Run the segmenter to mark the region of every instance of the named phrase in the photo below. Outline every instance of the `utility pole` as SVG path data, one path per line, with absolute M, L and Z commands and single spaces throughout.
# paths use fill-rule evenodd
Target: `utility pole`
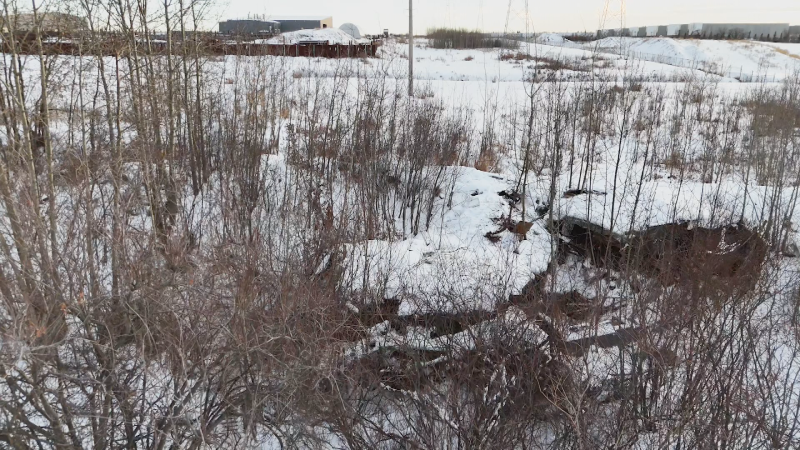
M 409 35 L 408 39 L 409 49 L 408 55 L 409 63 L 409 83 L 408 87 L 409 97 L 413 97 L 414 93 L 414 83 L 413 79 L 414 75 L 413 71 L 414 55 L 413 57 L 414 45 L 413 20 L 413 0 L 409 0 Z

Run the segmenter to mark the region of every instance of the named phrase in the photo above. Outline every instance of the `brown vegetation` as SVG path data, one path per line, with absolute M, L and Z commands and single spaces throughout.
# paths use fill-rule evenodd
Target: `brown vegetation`
M 526 85 L 526 98 L 507 107 L 486 95 L 483 123 L 475 124 L 470 109 L 449 105 L 422 91 L 425 101 L 398 94 L 389 76 L 363 76 L 364 64 L 333 60 L 331 77 L 300 76 L 280 58 L 235 56 L 221 64 L 203 41 L 190 39 L 204 8 L 199 2 L 163 3 L 156 12 L 145 1 L 115 1 L 100 16 L 92 3 L 75 5 L 87 19 L 87 34 L 73 43 L 84 58 L 48 55 L 39 33 L 26 44 L 36 57 L 22 57 L 13 32 L 5 35 L 0 117 L 5 135 L 0 151 L 0 447 L 67 449 L 259 448 L 267 441 L 284 448 L 321 448 L 332 441 L 345 448 L 578 448 L 686 447 L 795 448 L 799 442 L 795 375 L 799 365 L 797 284 L 779 285 L 781 260 L 773 258 L 796 227 L 789 219 L 797 199 L 797 81 L 731 103 L 709 83 L 697 79 L 669 96 L 660 88 L 627 81 L 618 89 L 601 80 L 571 85 L 557 80 Z M 507 200 L 487 244 L 501 246 L 500 233 L 529 234 L 535 220 L 548 220 L 565 238 L 551 249 L 551 266 L 517 295 L 508 296 L 509 279 L 479 287 L 493 300 L 477 308 L 473 292 L 459 290 L 459 268 L 437 280 L 438 298 L 414 297 L 423 308 L 407 314 L 400 298 L 386 293 L 390 270 L 372 267 L 367 280 L 357 280 L 346 268 L 376 263 L 356 244 L 431 234 L 453 200 L 458 171 L 469 166 L 488 171 L 512 163 L 520 177 L 498 194 Z M 731 224 L 703 227 L 676 222 L 622 235 L 556 216 L 559 201 L 591 196 L 615 206 L 614 197 L 660 175 L 678 186 L 695 176 L 714 189 L 732 172 L 763 186 L 757 228 Z M 627 178 L 610 174 L 614 190 L 593 191 L 594 169 L 625 147 L 637 164 Z M 116 23 L 121 51 L 107 57 L 98 30 Z M 153 27 L 169 29 L 164 42 L 155 42 Z M 466 32 L 443 39 L 485 39 Z M 726 205 L 743 217 L 745 205 Z M 436 309 L 442 297 L 453 309 Z

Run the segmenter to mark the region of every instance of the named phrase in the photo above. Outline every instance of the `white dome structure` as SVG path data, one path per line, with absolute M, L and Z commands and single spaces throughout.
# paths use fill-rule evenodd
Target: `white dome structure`
M 345 23 L 339 27 L 340 30 L 345 32 L 350 35 L 354 38 L 357 39 L 361 39 L 362 37 L 359 28 L 355 25 L 351 23 Z

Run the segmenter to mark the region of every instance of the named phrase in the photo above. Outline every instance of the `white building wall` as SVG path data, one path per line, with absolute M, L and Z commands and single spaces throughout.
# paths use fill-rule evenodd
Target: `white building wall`
M 690 23 L 689 26 L 689 35 L 698 35 L 702 34 L 704 24 L 702 23 Z

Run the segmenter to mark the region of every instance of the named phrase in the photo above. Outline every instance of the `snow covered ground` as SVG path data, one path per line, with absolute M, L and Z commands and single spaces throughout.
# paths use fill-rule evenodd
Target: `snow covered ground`
M 800 68 L 800 44 L 777 43 L 767 43 L 755 41 L 700 40 L 696 39 L 676 39 L 665 37 L 637 38 L 630 37 L 608 37 L 595 42 L 587 43 L 582 47 L 602 52 L 618 54 L 640 59 L 684 67 L 697 67 L 723 75 L 727 78 L 742 78 L 753 79 L 764 77 L 770 80 L 781 80 Z
M 556 74 L 559 78 L 577 81 L 588 81 L 596 78 L 617 79 L 623 73 L 634 73 L 638 76 L 656 81 L 674 81 L 696 77 L 721 78 L 716 75 L 685 65 L 672 65 L 642 59 L 630 61 L 614 52 L 582 47 L 568 41 L 560 41 L 552 36 L 530 43 L 521 42 L 518 49 L 443 50 L 428 48 L 424 39 L 415 50 L 415 78 L 421 80 L 516 82 L 522 81 L 531 76 L 531 68 L 538 67 L 544 72 L 548 72 L 548 60 L 564 63 L 565 67 Z M 406 73 L 408 45 L 389 42 L 382 48 L 382 58 L 392 62 L 393 73 L 401 79 Z M 518 55 L 531 55 L 519 59 Z M 725 81 L 737 81 L 726 77 Z
M 580 48 L 580 45 L 569 40 L 558 34 L 552 33 L 543 33 L 535 37 L 534 42 L 544 45 L 559 46 L 576 48 Z
M 549 264 L 554 245 L 542 221 L 536 221 L 525 240 L 503 228 L 497 219 L 509 213 L 509 203 L 498 193 L 513 190 L 514 181 L 509 178 L 468 168 L 452 168 L 458 172 L 452 198 L 441 198 L 436 211 L 437 220 L 431 228 L 419 234 L 397 242 L 371 241 L 349 248 L 352 258 L 344 278 L 358 280 L 355 289 L 383 287 L 386 298 L 402 299 L 399 314 L 406 315 L 435 312 L 450 313 L 478 310 L 491 311 L 511 295 L 518 295 L 535 274 L 543 272 Z M 497 243 L 487 239 L 486 234 L 497 232 Z M 534 221 L 535 212 L 530 209 L 525 221 Z
M 553 266 L 557 236 L 547 222 L 571 216 L 620 234 L 678 221 L 690 221 L 709 227 L 742 221 L 758 230 L 770 206 L 778 212 L 768 218 L 787 224 L 790 236 L 797 241 L 800 212 L 796 174 L 787 174 L 780 186 L 759 179 L 730 159 L 745 154 L 748 163 L 783 168 L 780 162 L 762 162 L 744 137 L 725 146 L 717 142 L 749 125 L 742 119 L 718 129 L 715 124 L 726 123 L 725 106 L 744 101 L 747 94 L 779 84 L 740 83 L 731 71 L 765 74 L 776 80 L 788 79 L 799 67 L 800 45 L 635 38 L 611 38 L 581 46 L 554 35 L 540 35 L 535 43 L 522 43 L 517 50 L 435 50 L 422 41 L 415 51 L 416 98 L 409 99 L 412 109 L 442 104 L 439 114 L 460 113 L 471 122 L 471 151 L 460 164 L 428 165 L 421 172 L 441 171 L 443 180 L 432 187 L 431 222 L 416 233 L 408 232 L 404 211 L 391 210 L 388 215 L 397 221 L 391 232 L 351 241 L 324 255 L 314 276 L 321 276 L 336 252 L 341 256 L 342 279 L 349 281 L 340 291 L 364 293 L 374 301 L 399 300 L 397 316 L 497 312 L 486 324 L 492 332 L 522 325 L 534 344 L 549 339 L 533 324 L 536 314 L 513 306 L 498 313 L 498 306 L 525 292 L 530 282 Z M 308 168 L 292 166 L 289 149 L 303 139 L 291 133 L 332 118 L 325 100 L 336 99 L 344 117 L 356 114 L 365 90 L 374 86 L 384 97 L 386 111 L 405 88 L 408 46 L 390 41 L 382 49 L 380 59 L 354 60 L 266 57 L 262 59 L 224 58 L 208 62 L 206 69 L 233 110 L 250 73 L 286 83 L 287 106 L 274 130 L 281 135 L 275 154 L 261 156 L 262 182 L 269 185 L 260 212 L 280 210 L 281 202 L 311 202 L 311 195 L 327 196 L 332 216 L 339 216 L 355 199 L 341 199 L 338 193 L 355 183 L 344 175 L 309 182 L 308 190 L 298 188 Z M 435 337 L 422 326 L 409 326 L 405 333 L 392 329 L 389 319 L 369 329 L 367 337 L 344 348 L 343 353 L 352 359 L 388 347 L 408 346 L 416 350 L 445 351 L 454 344 L 460 349 L 473 349 L 485 330 L 472 326 L 446 337 Z M 632 287 L 615 280 L 585 281 L 578 277 L 600 278 L 604 271 L 567 258 L 550 278 L 553 294 L 577 293 L 591 300 L 641 299 Z M 229 188 L 212 176 L 208 190 L 195 195 L 187 185 L 183 197 L 187 226 L 207 226 L 199 240 L 214 238 L 225 218 L 217 202 Z M 779 278 L 767 301 L 751 314 L 760 320 L 787 318 L 798 263 L 775 253 L 774 271 L 764 272 Z M 618 367 L 632 369 L 631 359 L 621 361 L 618 349 L 593 349 L 575 364 L 574 372 L 599 385 Z M 614 333 L 627 324 L 644 325 L 659 313 L 650 310 L 625 323 L 616 309 L 592 322 L 565 328 L 563 335 L 569 341 Z M 779 376 L 797 376 L 799 359 L 790 355 L 790 333 L 759 336 L 758 342 L 780 357 Z M 528 173 L 522 172 L 521 148 L 559 148 L 570 139 L 552 136 L 571 123 L 573 154 L 537 154 Z M 594 140 L 582 140 L 580 134 L 594 124 L 580 116 L 580 107 L 586 103 L 615 109 L 609 122 L 602 123 Z M 282 34 L 269 42 L 290 43 L 307 40 L 347 43 L 353 40 L 336 29 Z M 641 147 L 651 139 L 662 149 L 670 148 L 688 163 L 679 169 L 647 157 Z M 477 142 L 495 132 L 496 165 L 477 170 Z M 728 170 L 707 176 L 696 164 L 720 159 Z M 130 221 L 135 229 L 153 228 L 143 205 Z M 581 98 L 551 117 L 546 105 L 571 100 L 580 94 L 593 97 Z M 687 125 L 674 118 L 697 117 L 697 128 L 686 132 L 688 143 L 676 138 Z M 702 97 L 691 103 L 691 89 L 700 89 L 718 103 L 706 108 Z M 800 133 L 782 135 L 778 145 L 796 149 Z M 670 303 L 675 292 L 660 287 L 649 294 Z M 336 156 L 320 155 L 308 164 L 335 164 Z M 131 184 L 137 181 L 137 162 L 125 166 Z M 579 181 L 588 195 L 565 196 Z M 296 242 L 281 235 L 275 248 L 292 247 Z M 536 111 L 539 116 L 527 135 L 524 123 Z M 53 128 L 60 139 L 69 133 L 63 123 Z M 69 205 L 70 191 L 59 195 L 58 204 Z M 705 144 L 728 153 L 704 154 Z M 654 119 L 654 134 L 648 137 L 646 119 Z M 513 232 L 509 227 L 528 224 L 526 232 Z M 678 356 L 688 362 L 692 355 L 678 348 Z M 321 116 L 304 115 L 321 104 Z M 568 160 L 576 155 L 587 160 L 574 165 Z M 99 190 L 102 197 L 111 197 L 108 186 Z M 553 76 L 531 80 L 540 71 Z M 425 128 L 425 117 L 412 125 Z M 3 220 L 3 233 L 8 233 L 8 220 Z M 796 397 L 786 401 L 796 407 Z M 554 61 L 565 65 L 554 70 Z

